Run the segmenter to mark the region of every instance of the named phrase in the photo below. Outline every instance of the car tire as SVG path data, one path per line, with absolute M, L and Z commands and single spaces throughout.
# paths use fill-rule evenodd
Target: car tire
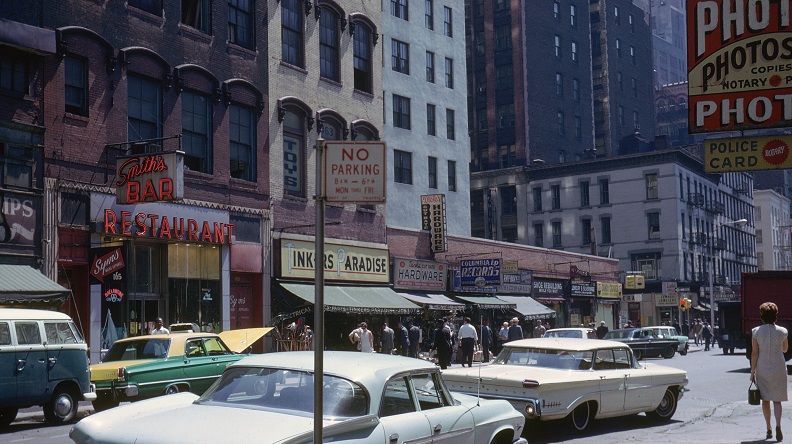
M 687 344 L 685 344 L 685 346 L 683 350 L 679 352 L 680 354 L 680 355 L 684 356 L 688 354 L 689 349 L 689 345 Z
M 593 402 L 585 402 L 578 406 L 568 415 L 569 422 L 576 432 L 581 432 L 587 429 L 591 423 L 593 418 Z
M 98 395 L 96 400 L 94 400 L 92 404 L 95 412 L 100 412 L 112 408 L 119 406 L 119 401 L 114 401 L 111 396 L 106 396 Z
M 44 415 L 47 422 L 58 424 L 66 423 L 71 421 L 75 418 L 79 405 L 79 401 L 74 390 L 68 387 L 58 387 L 49 401 L 44 406 Z
M 655 420 L 664 421 L 669 421 L 673 416 L 677 407 L 677 398 L 674 392 L 671 388 L 667 388 L 661 401 L 657 408 L 653 411 L 647 412 L 647 416 Z
M 171 385 L 166 388 L 164 394 L 166 395 L 170 395 L 179 393 L 181 391 L 178 385 Z
M 676 352 L 676 347 L 672 346 L 670 346 L 666 352 L 662 354 L 662 356 L 664 359 L 668 359 L 673 358 Z
M 0 428 L 4 428 L 10 425 L 16 418 L 18 412 L 18 408 L 2 408 L 0 411 Z

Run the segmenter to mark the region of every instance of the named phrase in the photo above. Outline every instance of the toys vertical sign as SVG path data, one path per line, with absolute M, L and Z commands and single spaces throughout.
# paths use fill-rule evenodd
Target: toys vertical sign
M 422 224 L 422 230 L 430 231 L 430 245 L 432 253 L 447 252 L 447 232 L 445 195 L 441 194 L 433 195 L 421 195 Z

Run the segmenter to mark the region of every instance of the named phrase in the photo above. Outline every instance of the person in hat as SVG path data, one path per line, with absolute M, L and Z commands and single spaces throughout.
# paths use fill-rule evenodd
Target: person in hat
M 519 340 L 524 338 L 522 329 L 519 323 L 519 319 L 515 317 L 511 321 L 511 325 L 508 331 L 508 342 Z
M 607 326 L 606 325 L 605 321 L 601 321 L 599 326 L 596 331 L 597 336 L 600 340 L 601 339 L 607 334 L 609 330 Z

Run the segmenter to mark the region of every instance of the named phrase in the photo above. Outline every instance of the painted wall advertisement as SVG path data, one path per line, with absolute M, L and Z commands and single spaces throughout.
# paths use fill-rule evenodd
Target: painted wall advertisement
M 342 280 L 376 283 L 389 283 L 389 258 L 387 249 L 379 249 L 346 245 L 329 242 L 325 242 L 325 254 L 322 263 L 324 270 L 324 279 L 336 281 Z M 281 239 L 280 246 L 279 276 L 285 278 L 292 278 L 313 279 L 316 262 L 314 242 L 289 239 Z
M 492 259 L 460 260 L 460 282 L 461 286 L 482 288 L 488 285 L 499 285 L 501 282 L 501 258 L 494 258 Z
M 433 195 L 421 195 L 421 201 L 422 223 L 422 230 L 430 232 L 430 248 L 433 253 L 447 252 L 447 237 L 446 208 L 445 195 L 441 194 Z
M 447 268 L 447 263 L 408 259 L 394 258 L 395 263 L 394 268 L 394 289 L 402 289 L 424 291 L 445 291 L 446 287 Z
M 788 1 L 730 0 L 726 1 L 688 0 L 687 6 L 689 116 L 689 132 L 696 133 L 780 127 L 787 127 L 792 117 L 792 34 Z
M 28 250 L 36 245 L 36 230 L 41 209 L 41 197 L 3 191 L 0 195 L 0 251 L 10 251 L 20 248 Z

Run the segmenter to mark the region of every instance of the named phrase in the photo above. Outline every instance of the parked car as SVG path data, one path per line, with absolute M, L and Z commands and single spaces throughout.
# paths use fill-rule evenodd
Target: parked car
M 95 410 L 99 411 L 116 406 L 122 401 L 132 401 L 185 391 L 201 394 L 217 379 L 228 366 L 246 356 L 245 352 L 252 344 L 272 330 L 272 328 L 256 328 L 250 329 L 230 330 L 219 334 L 207 333 L 178 333 L 132 337 L 116 341 L 103 358 L 102 362 L 91 366 L 91 380 L 96 386 L 96 398 L 93 403 Z
M 627 343 L 632 349 L 635 356 L 638 360 L 649 357 L 662 357 L 666 359 L 672 358 L 675 354 L 679 346 L 679 341 L 675 339 L 663 338 L 657 336 L 651 328 L 629 328 L 625 329 L 618 329 L 609 331 L 602 339 L 611 340 Z
M 76 416 L 79 400 L 93 401 L 96 397 L 95 389 L 90 380 L 88 346 L 71 318 L 65 314 L 48 310 L 0 308 L 0 428 L 7 426 L 16 418 L 19 409 L 38 405 L 43 406 L 44 417 L 50 423 L 63 423 L 71 421 Z
M 664 339 L 675 339 L 680 342 L 677 351 L 683 356 L 687 354 L 689 349 L 689 337 L 682 335 L 672 326 L 654 326 L 652 327 L 644 327 L 652 330 L 655 336 Z
M 443 377 L 451 391 L 473 394 L 480 393 L 483 398 L 505 399 L 525 415 L 527 428 L 534 421 L 567 419 L 575 430 L 584 431 L 594 419 L 623 416 L 644 412 L 651 418 L 667 422 L 673 416 L 688 380 L 684 371 L 656 364 L 639 365 L 632 350 L 625 344 L 616 341 L 561 338 L 539 338 L 508 342 L 490 365 L 470 368 L 448 369 L 443 371 Z
M 591 328 L 556 328 L 545 331 L 542 337 L 549 338 L 555 337 L 572 338 L 577 338 L 598 339 L 597 335 L 595 330 Z
M 200 327 L 195 323 L 174 323 L 169 326 L 169 333 L 193 333 L 201 331 Z
M 72 428 L 69 435 L 75 443 L 128 442 L 133 437 L 136 444 L 172 442 L 303 443 L 313 440 L 314 390 L 313 376 L 314 352 L 282 352 L 250 356 L 230 366 L 216 383 L 201 396 L 186 393 L 125 405 L 86 417 Z M 478 400 L 472 396 L 452 394 L 446 387 L 436 366 L 427 361 L 397 356 L 352 352 L 326 351 L 323 357 L 323 439 L 334 442 L 379 444 L 393 442 L 448 442 L 474 444 L 527 443 L 521 436 L 525 418 L 507 402 L 500 400 Z

